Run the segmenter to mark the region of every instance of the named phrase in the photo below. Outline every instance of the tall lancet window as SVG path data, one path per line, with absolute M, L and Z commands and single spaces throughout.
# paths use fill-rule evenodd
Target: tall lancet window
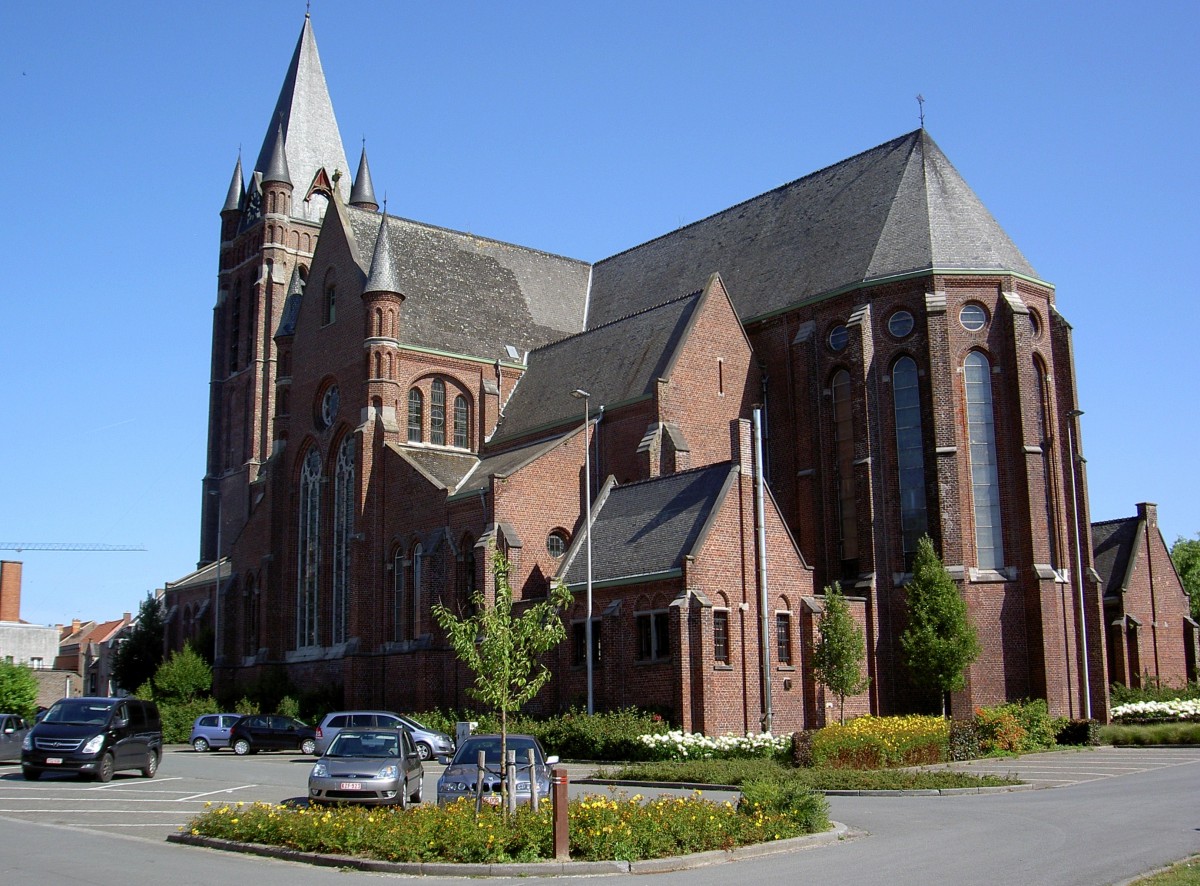
M 446 390 L 445 383 L 439 379 L 434 379 L 431 385 L 430 406 L 430 442 L 435 445 L 445 445 L 446 439 L 445 431 L 446 419 Z
M 1000 569 L 1004 564 L 1000 493 L 990 363 L 982 353 L 974 351 L 967 356 L 964 365 L 967 423 L 974 511 L 977 561 L 981 569 Z
M 315 448 L 309 451 L 304 460 L 300 481 L 300 490 L 298 536 L 298 552 L 297 623 L 296 642 L 298 647 L 318 645 L 318 586 L 320 562 L 320 512 L 321 456 Z
M 849 371 L 840 370 L 833 376 L 831 388 L 833 409 L 834 455 L 834 472 L 836 491 L 839 558 L 841 562 L 841 574 L 844 579 L 856 576 L 858 571 L 857 518 L 854 466 L 854 444 L 851 379 Z
M 1048 373 L 1045 366 L 1040 359 L 1035 358 L 1034 363 L 1038 392 L 1038 441 L 1042 449 L 1042 453 L 1049 562 L 1052 568 L 1059 568 L 1061 560 L 1058 553 L 1056 508 L 1054 502 L 1054 472 L 1053 443 L 1051 439 L 1051 430 L 1050 405 L 1052 398 Z
M 341 643 L 346 641 L 349 609 L 350 566 L 349 543 L 354 527 L 355 505 L 355 442 L 353 436 L 348 435 L 340 444 L 335 470 L 333 524 L 333 550 L 332 643 Z
M 917 365 L 911 357 L 904 356 L 897 360 L 892 369 L 892 385 L 897 444 L 897 464 L 903 551 L 906 571 L 910 569 L 919 539 L 928 531 L 926 500 L 923 441 Z

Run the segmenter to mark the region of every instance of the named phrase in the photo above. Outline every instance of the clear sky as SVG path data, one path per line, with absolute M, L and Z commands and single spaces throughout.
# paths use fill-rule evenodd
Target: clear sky
M 390 213 L 586 260 L 602 258 L 916 129 L 921 93 L 929 132 L 1040 274 L 1057 287 L 1057 307 L 1072 325 L 1093 521 L 1132 516 L 1139 501 L 1157 502 L 1165 540 L 1200 534 L 1196 346 L 1200 311 L 1193 265 L 1199 257 L 1200 2 L 702 2 L 383 3 L 312 0 L 313 26 L 350 164 L 365 136 L 377 196 L 387 194 Z M 239 152 L 253 166 L 302 23 L 304 2 L 210 0 L 204 3 L 0 3 L 1 155 L 7 172 L 0 364 L 5 420 L 0 427 L 0 540 L 146 545 L 137 553 L 0 552 L 0 558 L 24 561 L 23 618 L 42 623 L 113 618 L 197 565 L 220 206 Z

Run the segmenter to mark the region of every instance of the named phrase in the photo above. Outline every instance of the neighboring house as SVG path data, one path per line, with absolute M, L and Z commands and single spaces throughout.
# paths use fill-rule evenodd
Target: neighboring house
M 1107 716 L 1108 676 L 1103 644 L 1101 589 L 1094 579 L 1085 475 L 1081 468 L 1071 330 L 1052 287 L 1035 271 L 923 128 L 597 263 L 583 262 L 379 212 L 364 149 L 352 179 L 307 15 L 257 159 L 247 179 L 239 158 L 220 215 L 220 268 L 213 324 L 211 398 L 198 571 L 167 589 L 173 646 L 203 627 L 213 631 L 216 689 L 228 695 L 279 667 L 300 687 L 340 687 L 347 706 L 410 709 L 462 706 L 469 680 L 431 618 L 433 602 L 464 608 L 472 592 L 493 592 L 488 551 L 497 546 L 511 558 L 517 595 L 537 599 L 560 576 L 575 590 L 571 642 L 556 654 L 555 677 L 533 706 L 553 710 L 580 703 L 586 691 L 574 626 L 585 622 L 580 571 L 588 497 L 594 500 L 593 581 L 601 641 L 593 680 L 598 707 L 651 703 L 677 722 L 712 731 L 775 722 L 790 729 L 824 723 L 824 704 L 807 659 L 825 586 L 840 582 L 865 630 L 870 688 L 852 709 L 884 714 L 937 706 L 910 686 L 898 649 L 916 541 L 928 532 L 965 596 L 983 648 L 952 710 L 1030 697 L 1046 698 L 1054 716 Z M 762 526 L 746 494 L 756 478 L 764 479 Z M 747 438 L 754 417 L 763 431 L 761 464 Z M 763 529 L 767 563 L 759 562 L 756 530 Z
M 134 622 L 130 613 L 124 613 L 121 619 L 103 622 L 73 620 L 71 625 L 60 628 L 60 640 L 55 665 L 56 670 L 73 672 L 82 676 L 82 694 L 104 696 L 115 694 L 116 689 L 112 677 L 113 659 L 121 641 L 126 637 Z
M 1135 517 L 1093 523 L 1092 530 L 1096 569 L 1103 587 L 1106 648 L 1110 681 L 1131 687 L 1154 685 L 1180 686 L 1197 679 L 1200 626 L 1190 615 L 1190 600 L 1177 573 L 1157 523 L 1157 506 L 1152 503 L 1139 503 Z
M 81 695 L 82 679 L 75 671 L 57 669 L 61 626 L 49 626 L 32 624 L 20 619 L 22 563 L 18 561 L 0 561 L 0 658 L 11 663 L 22 664 L 32 668 L 39 687 L 37 702 L 38 707 L 47 707 L 61 697 Z

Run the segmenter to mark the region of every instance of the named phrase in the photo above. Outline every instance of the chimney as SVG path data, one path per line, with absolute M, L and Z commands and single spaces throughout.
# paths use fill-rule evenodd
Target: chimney
M 0 561 L 0 622 L 20 622 L 20 615 L 21 580 L 23 564 L 19 561 Z
M 72 619 L 72 624 L 71 633 L 74 634 L 78 633 L 81 625 L 80 619 L 76 618 Z

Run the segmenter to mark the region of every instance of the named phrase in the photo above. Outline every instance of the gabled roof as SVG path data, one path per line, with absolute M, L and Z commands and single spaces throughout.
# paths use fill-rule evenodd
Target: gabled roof
M 475 471 L 463 480 L 454 493 L 457 496 L 473 494 L 488 490 L 493 477 L 509 477 L 555 448 L 565 441 L 579 432 L 580 428 L 574 427 L 565 433 L 541 439 L 505 451 L 483 456 Z
M 453 491 L 460 482 L 478 466 L 480 460 L 471 453 L 461 453 L 400 444 L 388 443 L 387 447 L 408 462 L 430 481 L 449 491 Z
M 343 199 L 349 196 L 350 172 L 323 72 L 310 19 L 307 14 L 275 107 L 267 126 L 266 135 L 253 170 L 266 175 L 281 132 L 284 139 L 287 169 L 297 193 L 292 209 L 292 215 L 317 220 L 323 211 L 324 200 L 306 202 L 302 198 L 319 169 L 325 168 L 331 177 L 340 170 L 341 176 L 337 187 Z
M 790 306 L 862 283 L 930 269 L 1008 271 L 1036 278 L 1034 270 L 923 128 L 595 264 L 588 324 L 590 328 L 649 305 L 646 299 L 669 297 L 699 288 L 710 273 L 721 273 L 743 323 L 784 310 Z
M 1124 591 L 1127 578 L 1136 559 L 1137 542 L 1141 531 L 1142 520 L 1137 516 L 1092 524 L 1093 550 L 1095 569 L 1100 578 L 1104 597 L 1116 596 Z
M 738 469 L 728 462 L 612 488 L 596 503 L 592 528 L 592 583 L 660 578 L 682 569 L 685 557 L 696 552 L 711 519 L 722 503 Z M 581 528 L 576 534 L 560 573 L 568 585 L 574 586 L 586 583 L 585 531 Z
M 583 421 L 583 404 L 572 396 L 572 390 L 583 389 L 590 394 L 590 409 L 593 415 L 603 406 L 610 407 L 651 395 L 658 380 L 664 378 L 705 293 L 698 291 L 537 349 L 529 354 L 528 367 L 505 406 L 492 442 L 523 436 L 535 430 Z
M 337 207 L 347 220 L 360 257 L 372 257 L 383 217 L 388 241 L 385 248 L 393 267 L 387 284 L 405 296 L 399 339 L 402 344 L 457 354 L 512 362 L 508 346 L 522 352 L 581 329 L 590 267 L 583 262 L 349 206 Z

